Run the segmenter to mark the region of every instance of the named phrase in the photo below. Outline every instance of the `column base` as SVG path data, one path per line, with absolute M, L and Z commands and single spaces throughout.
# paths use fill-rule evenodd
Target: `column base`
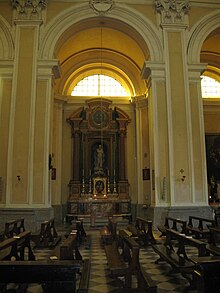
M 0 215 L 1 213 L 0 221 L 0 225 L 1 231 L 4 230 L 4 226 L 5 222 L 21 218 L 24 218 L 24 225 L 26 230 L 30 230 L 31 232 L 35 232 L 39 230 L 42 222 L 49 219 L 54 218 L 54 209 L 51 207 L 47 208 L 0 208 Z
M 185 220 L 188 220 L 189 216 L 194 215 L 192 216 L 197 216 L 207 218 L 213 218 L 213 211 L 212 207 L 208 206 L 191 206 L 167 207 L 151 207 L 141 204 L 131 204 L 133 220 L 137 217 L 141 217 L 147 219 L 152 220 L 154 226 L 163 225 L 165 221 L 165 217 L 168 216 Z

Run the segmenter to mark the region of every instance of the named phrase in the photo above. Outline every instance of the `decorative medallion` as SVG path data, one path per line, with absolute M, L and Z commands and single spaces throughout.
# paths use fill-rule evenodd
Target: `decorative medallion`
M 92 9 L 97 13 L 101 15 L 108 13 L 114 6 L 115 5 L 114 0 L 90 0 L 89 4 Z
M 93 127 L 98 128 L 104 128 L 108 126 L 109 120 L 108 114 L 100 108 L 98 108 L 92 113 L 90 122 Z

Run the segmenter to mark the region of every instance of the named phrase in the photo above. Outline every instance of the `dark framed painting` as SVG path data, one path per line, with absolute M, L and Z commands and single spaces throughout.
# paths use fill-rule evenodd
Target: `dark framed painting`
M 207 134 L 205 135 L 206 149 L 207 171 L 208 183 L 210 183 L 210 179 L 212 178 L 214 180 L 218 182 L 220 182 L 220 134 Z

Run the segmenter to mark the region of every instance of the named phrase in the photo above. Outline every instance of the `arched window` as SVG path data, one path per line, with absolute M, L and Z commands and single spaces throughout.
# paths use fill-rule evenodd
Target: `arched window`
M 214 79 L 207 76 L 202 76 L 201 84 L 202 90 L 202 97 L 205 98 L 220 98 L 220 83 Z
M 97 75 L 92 75 L 86 77 L 80 81 L 78 83 L 74 88 L 71 94 L 73 96 L 116 96 L 125 97 L 130 96 L 130 92 L 129 94 L 122 85 L 115 79 L 106 75 L 96 74 Z

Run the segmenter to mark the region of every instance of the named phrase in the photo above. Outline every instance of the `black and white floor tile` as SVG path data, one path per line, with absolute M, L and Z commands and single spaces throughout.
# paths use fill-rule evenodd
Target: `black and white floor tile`
M 91 258 L 91 264 L 89 288 L 89 293 L 114 293 L 115 289 L 123 288 L 123 279 L 113 279 L 110 275 L 104 250 L 100 237 L 99 228 L 90 227 L 84 227 L 87 234 L 85 241 L 80 245 L 79 249 L 83 259 Z M 140 261 L 143 266 L 150 275 L 153 280 L 156 281 L 158 293 L 168 293 L 185 292 L 189 282 L 179 274 L 171 272 L 171 267 L 165 261 L 155 265 L 155 261 L 158 259 L 158 255 L 153 250 L 151 246 L 150 246 L 140 248 Z M 45 259 L 51 251 L 50 249 L 37 249 L 33 251 L 37 260 Z M 41 286 L 37 284 L 32 284 L 28 289 L 28 293 L 42 293 Z M 64 239 L 65 232 L 70 228 L 65 225 L 57 229 L 58 234 Z M 158 238 L 157 231 L 154 237 Z

